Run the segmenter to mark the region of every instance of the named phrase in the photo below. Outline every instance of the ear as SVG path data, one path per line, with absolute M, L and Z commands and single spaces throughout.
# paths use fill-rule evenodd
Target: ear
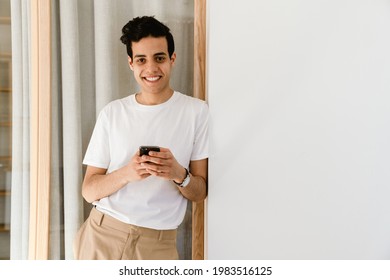
M 171 59 L 171 65 L 173 66 L 175 63 L 176 57 L 176 53 L 173 53 L 171 56 L 170 61 Z
M 134 71 L 133 62 L 131 57 L 129 55 L 128 58 L 128 63 L 131 70 Z

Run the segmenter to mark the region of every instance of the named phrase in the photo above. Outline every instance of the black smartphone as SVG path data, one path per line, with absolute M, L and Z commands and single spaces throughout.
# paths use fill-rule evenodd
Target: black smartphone
M 144 155 L 148 155 L 149 153 L 149 151 L 153 151 L 160 152 L 160 148 L 157 146 L 140 146 L 139 148 L 139 152 L 140 156 Z

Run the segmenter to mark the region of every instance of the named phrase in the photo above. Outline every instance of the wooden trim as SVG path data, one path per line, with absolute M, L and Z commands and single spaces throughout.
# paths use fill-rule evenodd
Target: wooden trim
M 206 89 L 205 85 L 206 73 L 206 6 L 206 0 L 195 0 L 194 3 L 194 92 L 193 96 L 206 101 Z M 204 260 L 204 202 L 199 203 L 192 203 L 192 258 L 194 260 Z
M 4 232 L 8 232 L 9 234 L 10 230 L 10 225 L 8 224 L 0 223 L 0 233 Z
M 51 0 L 32 0 L 31 3 L 31 137 L 30 148 L 31 152 L 30 173 L 30 220 L 29 243 L 29 259 L 48 259 L 49 249 L 49 225 L 50 193 L 50 175 L 51 141 L 51 36 L 50 32 L 51 28 L 50 16 L 51 4 Z
M 206 70 L 205 72 L 206 62 L 206 0 L 195 0 L 194 3 L 194 96 L 200 99 L 204 100 L 206 99 L 205 84 Z
M 3 92 L 9 93 L 13 90 L 11 89 L 12 81 L 12 57 L 10 53 L 8 53 L 0 52 L 0 61 L 3 65 L 3 63 L 7 64 L 8 71 L 7 76 L 8 76 L 8 80 L 6 85 L 2 84 L 0 84 L 0 92 L 5 93 Z M 5 74 L 3 73 L 5 72 L 1 71 L 3 75 Z M 3 70 L 7 71 L 6 69 Z M 9 107 L 12 108 L 12 107 L 13 106 Z
M 11 18 L 9 17 L 0 17 L 0 24 L 9 25 L 11 24 Z

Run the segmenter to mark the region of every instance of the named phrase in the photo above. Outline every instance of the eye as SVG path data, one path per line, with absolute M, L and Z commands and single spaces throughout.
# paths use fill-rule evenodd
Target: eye
M 136 61 L 137 64 L 141 64 L 145 63 L 146 59 L 145 61 L 145 58 L 138 58 Z
M 165 61 L 166 59 L 166 57 L 164 56 L 158 56 L 155 58 L 156 62 L 161 63 Z

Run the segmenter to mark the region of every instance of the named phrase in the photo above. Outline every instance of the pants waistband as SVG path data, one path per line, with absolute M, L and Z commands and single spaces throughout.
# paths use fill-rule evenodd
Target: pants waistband
M 90 214 L 90 218 L 95 221 L 99 225 L 104 225 L 120 231 L 135 235 L 143 236 L 155 239 L 162 240 L 176 240 L 177 231 L 176 229 L 172 230 L 158 230 L 147 228 L 125 223 L 115 218 L 101 212 L 94 207 L 93 207 Z

